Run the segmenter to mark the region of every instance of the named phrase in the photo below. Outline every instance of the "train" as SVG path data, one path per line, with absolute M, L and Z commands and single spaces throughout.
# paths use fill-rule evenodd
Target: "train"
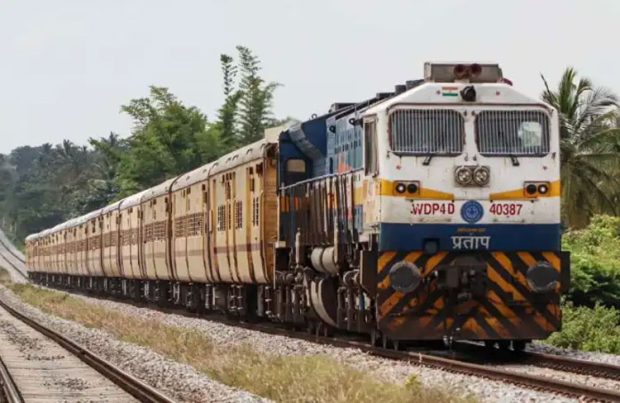
M 517 90 L 497 63 L 427 63 L 422 79 L 412 80 L 360 102 L 336 102 L 324 114 L 266 131 L 264 139 L 238 149 L 210 163 L 97 210 L 26 237 L 28 275 L 33 282 L 47 286 L 145 301 L 165 306 L 180 306 L 196 312 L 218 311 L 247 320 L 276 321 L 322 334 L 343 331 L 367 334 L 372 343 L 398 349 L 404 342 L 469 340 L 520 351 L 532 340 L 543 339 L 561 328 L 560 298 L 570 284 L 570 256 L 561 250 L 559 114 L 554 108 Z

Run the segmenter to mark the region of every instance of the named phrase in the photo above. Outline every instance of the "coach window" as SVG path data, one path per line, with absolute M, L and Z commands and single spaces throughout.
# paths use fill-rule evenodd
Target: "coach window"
M 375 175 L 377 172 L 377 153 L 378 155 L 377 146 L 376 121 L 372 120 L 364 123 L 364 152 L 365 175 Z
M 306 179 L 306 162 L 302 159 L 288 159 L 286 162 L 285 185 L 290 185 L 302 181 Z

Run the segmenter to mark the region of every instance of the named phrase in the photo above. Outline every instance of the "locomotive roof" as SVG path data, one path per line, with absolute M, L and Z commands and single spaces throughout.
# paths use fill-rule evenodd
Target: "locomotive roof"
M 426 106 L 435 105 L 439 107 L 443 104 L 453 104 L 457 102 L 463 106 L 474 105 L 478 103 L 491 104 L 528 104 L 541 106 L 548 108 L 550 106 L 537 99 L 530 97 L 520 92 L 510 85 L 505 83 L 479 83 L 451 82 L 447 83 L 435 82 L 425 82 L 420 85 L 412 88 L 402 93 L 370 106 L 364 113 L 364 115 L 371 115 L 382 112 L 400 104 L 409 104 L 414 103 Z M 443 96 L 443 90 L 457 88 L 459 91 L 463 86 L 474 85 L 477 92 L 478 101 L 473 103 L 462 101 L 455 101 L 453 97 L 449 97 Z M 496 94 L 501 91 L 501 97 Z

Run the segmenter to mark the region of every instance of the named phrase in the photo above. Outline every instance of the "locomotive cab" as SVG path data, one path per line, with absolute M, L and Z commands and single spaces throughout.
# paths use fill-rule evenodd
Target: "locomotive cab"
M 364 232 L 378 253 L 376 311 L 379 328 L 395 339 L 436 339 L 515 340 L 519 341 L 545 337 L 560 327 L 559 295 L 568 285 L 568 259 L 560 251 L 560 173 L 558 115 L 550 106 L 515 90 L 496 64 L 440 64 L 426 63 L 424 80 L 409 90 L 367 109 L 362 116 L 364 135 L 364 172 L 367 190 L 364 205 Z

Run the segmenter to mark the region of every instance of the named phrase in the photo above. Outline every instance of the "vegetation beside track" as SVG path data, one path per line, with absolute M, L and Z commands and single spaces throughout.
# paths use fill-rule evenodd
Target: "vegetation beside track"
M 598 303 L 608 307 L 620 308 L 620 217 L 600 215 L 594 216 L 589 226 L 584 229 L 566 233 L 563 240 L 563 249 L 570 251 L 572 267 L 571 280 L 571 288 L 567 298 L 575 305 L 592 307 Z
M 60 292 L 44 289 L 30 285 L 10 285 L 11 289 L 25 302 L 38 308 L 44 312 L 77 322 L 89 327 L 103 330 L 121 340 L 149 348 L 175 361 L 188 364 L 222 383 L 280 402 L 299 401 L 301 395 L 304 401 L 323 402 L 376 402 L 474 402 L 473 397 L 462 397 L 458 393 L 443 388 L 423 386 L 413 376 L 403 386 L 391 383 L 322 355 L 294 356 L 276 356 L 257 351 L 247 344 L 233 347 L 216 345 L 206 334 L 194 330 L 162 324 L 155 321 L 147 321 L 93 304 Z
M 550 337 L 546 342 L 557 347 L 569 348 L 586 351 L 595 351 L 620 354 L 620 217 L 599 215 L 593 217 L 591 222 L 585 229 L 567 232 L 563 240 L 563 249 L 570 251 L 572 264 L 571 287 L 563 307 L 563 329 Z
M 551 335 L 545 342 L 558 347 L 587 351 L 593 351 L 617 354 L 620 354 L 620 310 L 597 305 L 593 308 L 583 306 L 575 308 L 572 304 L 568 303 L 563 306 L 563 327 L 561 332 L 557 332 Z

